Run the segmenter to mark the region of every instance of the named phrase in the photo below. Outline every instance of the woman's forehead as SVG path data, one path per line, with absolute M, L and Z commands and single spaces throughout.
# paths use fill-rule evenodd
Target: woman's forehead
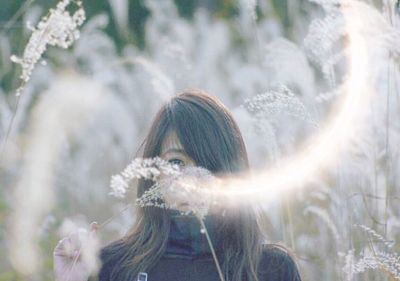
M 161 152 L 162 153 L 164 153 L 172 149 L 180 150 L 184 150 L 184 149 L 175 131 L 172 131 L 168 132 L 165 138 L 162 143 Z

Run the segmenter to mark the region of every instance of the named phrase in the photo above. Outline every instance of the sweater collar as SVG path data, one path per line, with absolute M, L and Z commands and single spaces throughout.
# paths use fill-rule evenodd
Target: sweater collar
M 201 227 L 199 219 L 193 215 L 183 215 L 176 211 L 170 211 L 171 219 L 170 230 L 165 255 L 169 257 L 195 258 L 211 256 L 211 251 L 204 231 L 201 231 Z M 211 239 L 214 249 L 217 249 L 219 245 L 219 239 L 217 239 L 216 228 L 216 222 L 213 216 L 208 215 L 203 219 Z

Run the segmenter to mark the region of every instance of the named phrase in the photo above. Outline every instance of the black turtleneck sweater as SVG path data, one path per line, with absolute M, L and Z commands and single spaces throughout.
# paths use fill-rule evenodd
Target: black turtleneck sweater
M 142 275 L 141 278 L 136 277 L 132 281 L 219 281 L 220 279 L 205 235 L 200 232 L 200 225 L 195 219 L 183 216 L 176 216 L 172 218 L 170 234 L 166 250 L 162 258 L 149 270 Z M 301 281 L 301 279 L 295 263 L 291 256 L 280 247 L 269 245 L 264 245 L 258 273 L 260 281 Z M 110 260 L 106 246 L 101 252 L 101 259 L 103 263 L 98 276 L 98 281 L 119 281 L 117 280 L 112 280 L 110 276 L 114 267 L 119 261 Z M 220 244 L 211 222 L 206 219 L 205 222 L 214 246 Z

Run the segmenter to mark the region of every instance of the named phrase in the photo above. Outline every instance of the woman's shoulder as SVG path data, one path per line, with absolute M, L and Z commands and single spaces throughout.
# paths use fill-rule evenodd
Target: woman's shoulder
M 288 248 L 280 244 L 263 244 L 262 247 L 262 258 L 272 262 L 278 262 L 276 261 L 284 262 L 293 261 L 294 257 L 293 255 Z
M 99 256 L 101 265 L 98 275 L 98 280 L 103 281 L 110 280 L 111 273 L 115 267 L 115 265 L 119 263 L 123 257 L 125 250 L 123 239 L 118 240 L 114 241 L 101 248 Z
M 277 244 L 264 244 L 263 247 L 261 259 L 259 266 L 259 272 L 261 276 L 262 276 L 260 280 L 268 280 L 291 281 L 301 281 L 301 277 L 293 254 L 285 247 L 281 245 Z
M 114 259 L 117 258 L 117 254 L 120 254 L 122 249 L 124 248 L 124 243 L 123 239 L 117 239 L 119 240 L 115 240 L 107 244 L 100 249 L 100 259 L 103 264 L 109 262 Z
M 258 270 L 260 278 L 259 280 L 278 281 L 302 281 L 293 255 L 288 249 L 281 245 L 277 244 L 264 244 L 262 248 L 262 254 Z M 116 264 L 120 262 L 126 254 L 126 248 L 123 239 L 119 239 L 103 247 L 100 251 L 101 268 L 98 277 L 98 281 L 107 281 L 111 280 L 110 276 Z

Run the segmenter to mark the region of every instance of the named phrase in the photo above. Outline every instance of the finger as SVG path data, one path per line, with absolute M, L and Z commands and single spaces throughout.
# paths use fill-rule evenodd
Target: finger
M 62 238 L 55 248 L 53 253 L 55 257 L 56 256 L 65 257 L 69 258 L 73 258 L 75 255 L 74 250 L 75 252 L 75 248 L 72 241 L 70 236 Z
M 69 237 L 65 237 L 60 240 L 54 249 L 53 254 L 56 256 L 66 256 L 66 251 L 65 244 Z
M 70 244 L 70 248 L 71 252 L 75 252 L 73 251 L 78 250 L 83 246 L 81 245 L 85 244 L 88 238 L 89 233 L 88 232 L 86 229 L 80 228 L 75 232 L 70 235 L 70 240 L 71 240 Z
M 90 225 L 90 231 L 96 233 L 97 233 L 97 232 L 99 228 L 99 226 L 97 222 L 92 222 Z
M 60 240 L 59 240 L 57 245 L 56 246 L 56 247 L 61 248 L 65 245 L 64 244 L 66 241 L 67 239 L 68 241 L 69 237 L 64 237 Z
M 99 230 L 99 224 L 97 222 L 93 222 L 90 224 L 90 228 L 89 237 L 93 239 L 96 238 L 98 230 Z

